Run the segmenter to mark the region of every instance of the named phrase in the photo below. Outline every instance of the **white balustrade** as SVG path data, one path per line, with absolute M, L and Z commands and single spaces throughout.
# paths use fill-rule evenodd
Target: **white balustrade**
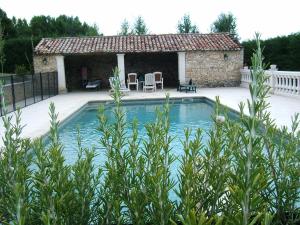
M 277 71 L 273 66 L 273 69 L 267 70 L 266 69 L 265 73 L 268 77 L 266 84 L 270 86 L 271 90 L 270 90 L 272 94 L 282 95 L 295 96 L 300 97 L 300 72 L 288 71 Z M 246 68 L 244 68 L 240 70 L 241 74 L 241 86 L 244 87 L 248 87 L 251 82 L 251 74 L 250 69 Z

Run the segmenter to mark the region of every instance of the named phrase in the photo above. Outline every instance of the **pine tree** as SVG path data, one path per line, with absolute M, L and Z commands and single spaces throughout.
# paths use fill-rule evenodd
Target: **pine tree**
M 140 16 L 138 16 L 134 24 L 133 31 L 132 29 L 132 34 L 139 35 L 144 35 L 148 33 L 148 29 L 143 18 Z
M 190 15 L 186 14 L 183 17 L 178 23 L 177 27 L 178 33 L 199 33 L 199 31 L 196 25 L 193 25 L 190 18 Z
M 120 30 L 119 35 L 129 35 L 130 34 L 129 29 L 129 22 L 125 19 L 124 19 L 121 25 L 121 32 Z

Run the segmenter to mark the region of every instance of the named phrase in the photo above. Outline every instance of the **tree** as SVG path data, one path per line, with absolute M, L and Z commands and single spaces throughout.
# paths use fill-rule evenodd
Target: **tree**
M 61 36 L 94 36 L 99 35 L 97 26 L 95 23 L 93 26 L 89 26 L 86 22 L 82 23 L 77 16 L 75 17 L 70 17 L 65 15 L 61 15 L 55 19 L 54 28 L 55 26 L 56 31 L 56 35 Z
M 10 18 L 8 18 L 6 12 L 4 11 L 0 8 L 0 19 L 2 27 L 2 31 L 3 37 L 4 39 L 11 38 L 15 37 L 16 36 L 16 32 L 12 22 Z
M 178 23 L 177 27 L 178 33 L 199 33 L 199 31 L 196 25 L 192 25 L 191 18 L 190 20 L 190 15 L 186 14 L 183 17 Z
M 226 13 L 221 13 L 218 17 L 218 18 L 211 26 L 211 31 L 216 33 L 221 32 L 227 32 L 231 34 L 234 38 L 238 39 L 236 20 L 236 19 L 232 13 L 224 14 Z
M 70 37 L 79 36 L 94 36 L 99 35 L 98 28 L 95 24 L 91 26 L 84 22 L 83 24 L 78 17 L 72 17 L 64 15 L 61 15 L 56 18 L 48 16 L 34 16 L 30 22 L 30 26 L 32 33 L 35 37 L 44 37 L 67 36 L 72 36 Z
M 1 72 L 3 75 L 4 67 L 5 60 L 4 47 L 4 43 L 5 45 L 3 30 L 2 25 L 2 21 L 0 18 L 0 60 L 1 68 Z
M 103 34 L 99 32 L 99 29 L 96 23 L 95 23 L 91 26 L 88 25 L 89 24 L 83 23 L 87 25 L 87 29 L 86 28 L 85 35 L 88 36 L 95 36 L 99 35 L 102 36 Z
M 139 35 L 143 35 L 148 33 L 148 28 L 147 28 L 143 18 L 140 16 L 138 16 L 134 24 L 133 31 L 132 29 L 132 34 Z
M 30 37 L 31 35 L 31 30 L 26 20 L 27 19 L 18 19 L 14 17 L 12 18 L 12 22 L 16 32 L 16 36 L 19 37 L 23 36 Z
M 121 25 L 121 30 L 119 34 L 120 35 L 129 35 L 130 34 L 129 29 L 129 24 L 127 20 L 125 18 Z
M 35 16 L 31 19 L 30 24 L 32 35 L 36 37 L 44 37 L 55 36 L 56 30 L 54 23 L 55 25 L 55 19 L 49 16 L 46 16 L 43 15 L 39 16 Z
M 81 22 L 78 17 L 62 15 L 55 17 L 41 15 L 39 16 L 34 16 L 29 22 L 25 19 L 20 19 L 15 17 L 11 18 L 8 18 L 6 12 L 0 9 L 0 19 L 2 27 L 2 38 L 0 44 L 0 51 L 2 51 L 2 56 L 0 52 L 0 74 L 1 72 L 1 68 L 5 68 L 5 72 L 14 73 L 16 69 L 18 70 L 25 65 L 27 70 L 32 70 L 32 60 L 33 46 L 37 44 L 43 37 L 53 37 L 76 36 L 93 36 L 100 35 L 96 25 L 90 25 L 84 22 Z

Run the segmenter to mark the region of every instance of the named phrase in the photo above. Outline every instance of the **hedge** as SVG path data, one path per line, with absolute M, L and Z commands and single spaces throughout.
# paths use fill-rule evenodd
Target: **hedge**
M 276 64 L 279 70 L 296 71 L 300 71 L 300 33 L 297 33 L 286 36 L 282 36 L 274 38 L 269 39 L 262 41 L 262 45 L 264 49 L 265 62 L 272 64 Z M 255 40 L 250 40 L 242 43 L 244 50 L 244 61 L 246 65 L 251 65 L 251 57 L 256 46 Z

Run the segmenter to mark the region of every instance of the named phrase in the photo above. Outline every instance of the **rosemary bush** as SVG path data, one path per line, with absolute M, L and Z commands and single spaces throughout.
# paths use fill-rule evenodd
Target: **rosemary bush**
M 215 112 L 212 116 L 214 126 L 208 132 L 209 142 L 202 141 L 203 133 L 202 129 L 193 130 L 186 128 L 184 132 L 185 137 L 182 141 L 182 155 L 178 158 L 173 155 L 171 145 L 173 137 L 169 135 L 170 124 L 169 113 L 169 97 L 167 96 L 165 106 L 157 109 L 155 122 L 145 124 L 146 134 L 141 136 L 138 130 L 138 121 L 127 124 L 122 106 L 118 69 L 114 70 L 114 91 L 112 95 L 115 103 L 112 122 L 107 119 L 104 106 L 99 108 L 98 118 L 99 122 L 99 140 L 102 147 L 100 152 L 82 146 L 79 131 L 78 140 L 77 159 L 73 165 L 68 165 L 63 154 L 64 147 L 58 136 L 59 123 L 54 104 L 49 105 L 51 124 L 48 143 L 41 139 L 31 140 L 22 138 L 21 113 L 17 111 L 14 117 L 6 114 L 2 118 L 5 129 L 3 137 L 3 146 L 0 151 L 0 224 L 32 225 L 39 224 L 55 224 L 59 225 L 76 224 L 166 224 L 202 225 L 231 224 L 253 225 L 258 224 L 299 224 L 300 188 L 300 147 L 299 116 L 295 115 L 291 131 L 287 127 L 277 128 L 267 111 L 268 105 L 267 100 L 269 87 L 264 84 L 267 78 L 264 71 L 263 57 L 258 35 L 257 38 L 257 49 L 253 56 L 251 72 L 252 82 L 249 88 L 251 97 L 246 105 L 240 104 L 240 116 L 232 121 L 217 97 Z M 94 160 L 97 154 L 107 158 L 103 166 L 97 165 Z M 175 162 L 179 162 L 176 181 L 171 170 Z M 5 112 L 4 98 L 0 101 Z M 170 198 L 171 193 L 177 194 L 175 199 Z M 0 96 L 4 96 L 1 87 Z M 248 116 L 244 110 L 249 110 Z

